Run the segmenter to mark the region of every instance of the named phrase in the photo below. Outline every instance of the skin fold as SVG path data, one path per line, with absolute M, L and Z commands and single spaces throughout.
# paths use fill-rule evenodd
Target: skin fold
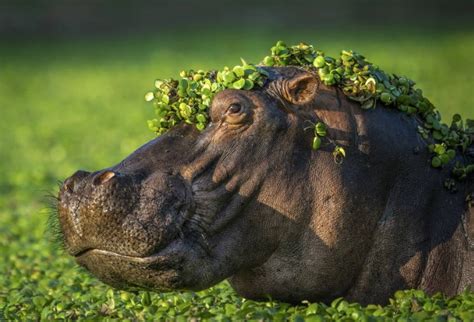
M 419 288 L 431 293 L 439 291 L 451 296 L 472 285 L 473 269 L 474 212 L 468 201 L 474 190 L 472 176 L 457 184 L 458 192 L 452 193 L 442 187 L 444 180 L 449 177 L 450 169 L 430 168 L 426 141 L 417 134 L 418 119 L 381 106 L 365 112 L 337 88 L 324 86 L 315 74 L 293 67 L 266 68 L 270 76 L 265 86 L 257 90 L 225 90 L 215 95 L 210 111 L 210 123 L 202 133 L 187 124 L 179 125 L 143 146 L 115 166 L 96 172 L 79 171 L 65 181 L 59 193 L 59 219 L 66 249 L 83 266 L 104 282 L 122 289 L 179 290 L 202 290 L 227 278 L 239 294 L 250 299 L 275 299 L 295 303 L 302 300 L 329 301 L 340 296 L 362 303 L 386 303 L 395 290 L 407 288 Z M 313 126 L 319 120 L 328 126 L 328 133 L 318 151 L 312 150 Z M 343 147 L 347 154 L 342 163 L 335 161 L 332 152 L 336 145 Z

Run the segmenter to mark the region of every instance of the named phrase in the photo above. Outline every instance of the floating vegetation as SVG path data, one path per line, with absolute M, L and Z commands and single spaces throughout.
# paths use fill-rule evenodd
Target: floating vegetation
M 405 77 L 386 73 L 377 66 L 367 61 L 364 56 L 353 51 L 342 50 L 338 58 L 326 56 L 323 51 L 317 50 L 311 45 L 303 43 L 289 47 L 283 41 L 278 41 L 270 50 L 270 54 L 263 59 L 259 66 L 295 66 L 305 69 L 318 75 L 322 83 L 329 86 L 338 86 L 349 99 L 359 102 L 362 109 L 371 109 L 376 107 L 378 101 L 386 107 L 395 108 L 406 114 L 419 118 L 423 124 L 418 127 L 419 134 L 426 140 L 430 139 L 434 143 L 427 145 L 431 155 L 431 165 L 435 168 L 440 168 L 456 160 L 452 173 L 457 179 L 464 179 L 474 171 L 474 163 L 455 157 L 459 155 L 465 155 L 472 142 L 474 135 L 474 120 L 465 120 L 458 114 L 454 115 L 450 125 L 443 123 L 440 114 L 429 100 L 423 96 L 422 90 L 415 87 L 415 82 Z M 225 89 L 250 90 L 264 85 L 268 75 L 265 70 L 257 65 L 247 63 L 242 58 L 242 64 L 230 68 L 226 67 L 220 71 L 189 70 L 181 72 L 179 79 L 155 80 L 155 89 L 144 96 L 147 101 L 153 102 L 157 118 L 148 121 L 150 129 L 160 135 L 181 122 L 195 125 L 198 130 L 203 130 L 209 121 L 209 107 L 215 94 Z M 326 126 L 319 122 L 316 126 L 312 147 L 316 151 L 321 147 L 321 137 L 326 136 Z M 335 159 L 341 163 L 346 154 L 342 147 L 336 146 L 333 152 Z

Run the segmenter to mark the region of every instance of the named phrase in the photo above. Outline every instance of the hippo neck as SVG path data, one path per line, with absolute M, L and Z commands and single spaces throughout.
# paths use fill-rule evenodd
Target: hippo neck
M 468 200 L 467 208 L 465 214 L 463 218 L 462 229 L 465 239 L 466 251 L 463 258 L 463 266 L 462 275 L 458 287 L 458 293 L 463 291 L 467 288 L 470 287 L 472 291 L 474 284 L 474 183 L 469 192 L 467 200 Z
M 474 259 L 474 246 L 473 242 L 474 234 L 474 208 L 465 201 L 466 191 L 468 195 L 473 195 L 472 186 L 470 191 L 468 185 L 463 184 L 460 191 L 454 196 L 449 197 L 443 196 L 439 197 L 439 210 L 435 213 L 438 215 L 432 217 L 431 245 L 427 261 L 419 287 L 433 294 L 436 290 L 442 290 L 446 295 L 451 296 L 463 291 L 467 287 L 473 287 Z M 456 209 L 455 216 L 448 212 L 454 207 Z M 463 189 L 465 185 L 468 190 Z

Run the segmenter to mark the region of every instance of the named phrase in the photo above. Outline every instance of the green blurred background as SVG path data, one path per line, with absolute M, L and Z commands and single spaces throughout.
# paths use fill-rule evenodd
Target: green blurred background
M 57 180 L 62 180 L 78 169 L 96 170 L 116 163 L 155 135 L 147 129 L 146 120 L 153 117 L 153 108 L 143 100 L 144 93 L 152 88 L 154 79 L 175 76 L 183 69 L 216 69 L 239 63 L 240 56 L 251 62 L 259 62 L 278 39 L 290 44 L 305 41 L 333 55 L 344 49 L 354 49 L 387 71 L 412 77 L 447 119 L 455 112 L 474 119 L 473 97 L 474 81 L 474 6 L 472 1 L 374 1 L 370 0 L 298 1 L 210 1 L 202 2 L 177 0 L 172 2 L 160 1 L 0 1 L 0 316 L 21 312 L 31 317 L 50 311 L 58 314 L 68 309 L 82 312 L 80 308 L 100 300 L 100 295 L 85 302 L 64 293 L 65 287 L 75 287 L 75 293 L 83 294 L 92 286 L 104 294 L 109 289 L 76 269 L 72 260 L 53 247 L 44 235 L 48 210 L 45 195 L 57 193 Z M 71 301 L 73 306 L 58 311 L 57 304 Z

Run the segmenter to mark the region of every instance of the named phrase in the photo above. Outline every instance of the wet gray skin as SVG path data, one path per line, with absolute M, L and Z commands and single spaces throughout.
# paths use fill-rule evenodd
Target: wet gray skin
M 473 193 L 473 176 L 457 184 L 458 192 L 453 194 L 442 187 L 450 169 L 431 169 L 426 144 L 417 133 L 418 120 L 382 106 L 365 112 L 358 104 L 348 100 L 338 89 L 321 84 L 317 76 L 293 67 L 268 69 L 271 78 L 262 90 L 225 90 L 215 96 L 210 110 L 211 122 L 202 133 L 187 125 L 181 125 L 144 145 L 117 165 L 95 172 L 78 171 L 64 182 L 59 194 L 59 219 L 67 251 L 83 266 L 104 282 L 121 289 L 182 290 L 202 290 L 227 278 L 240 295 L 253 299 L 271 298 L 290 302 L 309 301 L 329 301 L 340 296 L 363 303 L 385 303 L 396 289 L 419 288 L 432 293 L 440 290 L 450 296 L 473 284 L 473 265 L 474 211 L 469 207 L 465 197 Z M 311 149 L 313 134 L 312 124 L 320 120 L 328 125 L 328 137 L 317 152 Z M 344 147 L 347 155 L 342 164 L 335 163 L 332 153 L 335 144 Z

